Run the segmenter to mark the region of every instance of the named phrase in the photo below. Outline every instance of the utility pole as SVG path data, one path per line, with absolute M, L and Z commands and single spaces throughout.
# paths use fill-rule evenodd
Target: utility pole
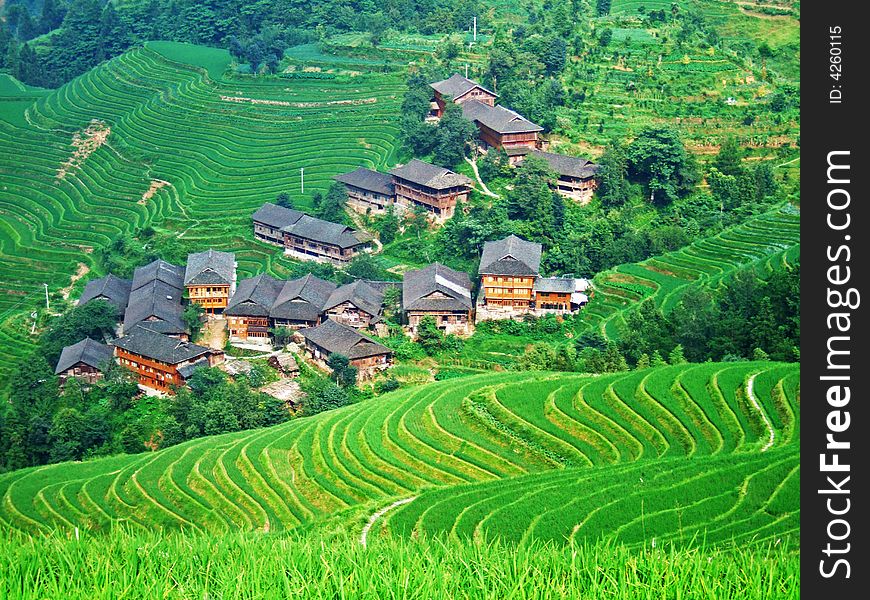
M 49 311 L 49 301 L 48 286 L 45 282 L 44 284 L 46 307 L 46 311 Z
M 474 17 L 473 18 L 473 41 L 476 42 L 477 30 L 477 20 L 476 16 Z
M 468 64 L 466 64 L 465 67 L 465 77 L 467 80 L 468 76 Z
M 304 193 L 304 168 L 300 168 L 300 190 L 303 195 Z

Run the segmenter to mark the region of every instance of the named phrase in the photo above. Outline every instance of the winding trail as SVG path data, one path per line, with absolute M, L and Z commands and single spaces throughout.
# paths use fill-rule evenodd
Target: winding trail
M 416 499 L 416 495 L 411 497 L 399 500 L 386 507 L 379 510 L 372 515 L 362 531 L 360 539 L 360 544 L 365 548 L 367 544 L 367 536 L 369 531 L 376 521 L 389 511 L 401 505 L 407 504 Z
M 775 435 L 773 427 L 766 414 L 758 402 L 753 390 L 754 386 L 754 381 L 758 373 L 755 373 L 747 380 L 746 391 L 747 396 L 753 405 L 760 414 L 769 432 L 769 438 L 767 443 L 761 448 L 760 452 L 764 452 L 770 448 L 774 443 Z
M 499 198 L 500 196 L 490 191 L 486 185 L 482 180 L 477 167 L 476 162 L 465 156 L 465 161 L 469 163 L 471 166 L 475 175 L 476 180 L 480 184 L 482 193 L 491 197 L 495 198 Z

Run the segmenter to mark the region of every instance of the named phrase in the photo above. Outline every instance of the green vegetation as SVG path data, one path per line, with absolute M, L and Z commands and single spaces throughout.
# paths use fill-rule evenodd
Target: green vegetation
M 341 598 L 400 598 L 418 600 L 449 597 L 459 600 L 534 600 L 587 597 L 599 600 L 630 600 L 642 597 L 690 597 L 702 589 L 709 600 L 739 600 L 745 598 L 771 598 L 795 600 L 799 597 L 799 555 L 789 544 L 761 545 L 731 549 L 702 548 L 685 550 L 667 546 L 636 552 L 614 544 L 557 546 L 537 544 L 521 547 L 499 542 L 468 544 L 444 537 L 390 538 L 360 546 L 357 534 L 276 534 L 177 535 L 119 530 L 107 536 L 74 538 L 58 535 L 29 538 L 9 533 L 0 545 L 0 558 L 5 566 L 0 579 L 0 595 L 11 600 L 39 597 L 61 597 L 74 600 L 174 597 L 239 599 L 298 596 L 313 600 Z M 117 584 L 109 589 L 104 585 L 107 575 Z
M 700 532 L 731 506 L 746 517 L 714 523 L 729 530 L 724 535 L 784 538 L 795 531 L 799 505 L 789 482 L 779 486 L 768 478 L 758 492 L 763 498 L 746 505 L 737 492 L 752 481 L 762 459 L 783 483 L 790 473 L 772 465 L 795 465 L 799 428 L 798 367 L 771 362 L 682 365 L 596 377 L 550 373 L 482 374 L 396 391 L 378 398 L 266 429 L 201 438 L 153 453 L 31 468 L 0 475 L 0 521 L 8 527 L 34 532 L 56 530 L 104 531 L 121 520 L 134 527 L 215 531 L 292 528 L 349 509 L 360 516 L 391 500 L 417 494 L 429 488 L 513 478 L 557 469 L 560 475 L 592 465 L 576 476 L 619 484 L 633 481 L 643 471 L 657 491 L 645 503 L 646 536 L 679 540 L 680 525 L 667 518 L 681 497 L 675 492 L 701 474 L 715 472 L 727 455 L 735 461 L 730 477 L 697 489 L 691 526 Z M 633 503 L 614 508 L 613 537 L 622 541 L 620 526 L 633 533 L 624 539 L 635 543 Z M 565 508 L 561 517 L 579 523 L 590 505 L 580 503 Z M 766 449 L 770 434 L 760 413 L 747 398 L 751 392 L 774 428 L 773 448 Z M 588 537 L 582 529 L 576 539 L 598 540 L 603 530 L 590 527 Z M 769 500 L 782 518 L 771 520 L 765 511 Z M 693 461 L 667 462 L 688 455 Z M 670 487 L 675 495 L 659 493 Z

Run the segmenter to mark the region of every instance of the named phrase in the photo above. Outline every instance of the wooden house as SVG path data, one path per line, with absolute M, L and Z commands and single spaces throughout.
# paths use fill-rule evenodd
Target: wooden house
M 447 100 L 451 100 L 461 106 L 464 117 L 476 124 L 483 151 L 489 148 L 499 148 L 507 150 L 519 148 L 543 148 L 544 142 L 539 136 L 543 128 L 511 110 L 495 104 L 497 95 L 479 84 L 458 74 L 454 74 L 448 79 L 430 84 L 434 91 L 427 120 L 434 121 L 442 117 Z
M 142 287 L 155 281 L 161 282 L 182 291 L 184 287 L 184 276 L 185 268 L 159 259 L 144 266 L 135 268 L 133 277 L 131 291 L 134 291 Z
M 355 230 L 344 225 L 315 218 L 295 210 L 282 207 L 267 202 L 253 214 L 254 236 L 264 241 L 283 246 L 286 253 L 298 259 L 345 264 L 362 252 L 370 249 L 372 237 L 367 232 Z
M 447 333 L 464 335 L 470 333 L 473 307 L 472 296 L 472 283 L 467 274 L 458 272 L 438 263 L 434 263 L 422 269 L 409 271 L 404 274 L 402 293 L 402 306 L 412 335 L 416 335 L 420 320 L 427 315 L 433 317 L 438 327 Z
M 131 292 L 128 305 L 124 313 L 123 332 L 132 331 L 137 325 L 141 325 L 160 333 L 186 339 L 188 334 L 187 326 L 182 317 L 183 312 L 182 299 L 183 292 L 181 288 L 159 278 L 154 278 L 149 282 L 145 283 L 140 280 L 140 285 Z
M 292 329 L 309 328 L 320 324 L 325 304 L 337 286 L 333 283 L 308 274 L 303 277 L 285 282 L 269 311 L 269 317 L 273 327 L 286 327 Z
M 279 206 L 272 203 L 266 203 L 253 214 L 254 236 L 259 239 L 280 246 L 284 247 L 284 239 L 283 228 L 293 224 L 299 220 L 305 214 L 300 211 Z
M 508 150 L 522 147 L 530 149 L 541 148 L 544 142 L 538 136 L 544 129 L 515 112 L 501 106 L 492 106 L 476 101 L 470 101 L 462 104 L 463 116 L 477 125 L 478 129 L 478 137 L 483 150 L 491 148 Z
M 119 320 L 123 317 L 128 304 L 132 286 L 132 280 L 121 279 L 109 273 L 107 276 L 89 281 L 86 285 L 78 301 L 78 305 L 81 306 L 95 300 L 100 301 L 106 301 L 115 307 L 115 312 Z
M 312 260 L 342 264 L 349 262 L 360 253 L 370 249 L 372 237 L 367 232 L 355 230 L 345 225 L 326 221 L 306 215 L 283 229 L 285 253 L 304 260 Z
M 173 388 L 184 384 L 198 366 L 211 367 L 224 361 L 224 351 L 204 347 L 163 334 L 141 326 L 136 326 L 129 332 L 112 342 L 115 349 L 115 355 L 121 365 L 135 372 L 140 385 L 160 392 L 173 393 Z
M 534 297 L 534 308 L 540 311 L 571 312 L 572 308 L 572 296 L 575 292 L 575 279 L 563 277 L 548 277 L 550 278 L 539 277 L 535 282 L 533 287 Z
M 361 279 L 334 289 L 324 305 L 323 310 L 325 317 L 354 328 L 366 328 L 374 325 L 382 319 L 384 294 Z
M 475 82 L 456 73 L 447 79 L 429 84 L 435 92 L 431 102 L 428 120 L 439 120 L 443 115 L 446 104 L 449 101 L 460 104 L 470 101 L 476 101 L 491 106 L 495 105 L 497 94 Z
M 362 214 L 383 214 L 389 206 L 393 205 L 395 201 L 395 195 L 392 175 L 386 174 L 361 167 L 353 171 L 336 176 L 333 178 L 344 184 L 347 190 L 347 203 L 350 208 Z
M 306 352 L 316 361 L 324 367 L 329 356 L 334 353 L 346 356 L 351 364 L 357 368 L 361 380 L 371 377 L 375 372 L 386 369 L 392 365 L 393 351 L 385 346 L 362 334 L 357 330 L 333 320 L 328 319 L 316 327 L 300 330 L 299 334 L 304 339 Z
M 556 174 L 557 180 L 552 184 L 555 191 L 561 195 L 584 204 L 590 200 L 598 184 L 596 176 L 600 166 L 584 158 L 570 156 L 537 150 L 531 150 L 524 148 L 518 148 L 516 152 L 508 152 L 510 164 L 520 164 L 526 156 L 534 156 L 547 162 L 552 171 Z
M 110 346 L 97 342 L 90 338 L 86 338 L 77 343 L 63 348 L 54 372 L 63 384 L 68 378 L 75 378 L 87 383 L 91 384 L 101 379 L 105 368 L 113 359 L 113 350 Z
M 441 167 L 415 159 L 406 164 L 395 167 L 390 172 L 393 177 L 393 181 L 397 205 L 407 208 L 417 205 L 424 207 L 436 222 L 441 222 L 453 216 L 457 202 L 467 200 L 473 185 L 472 180 L 465 176 Z
M 236 284 L 236 269 L 235 254 L 210 249 L 204 252 L 189 254 L 184 277 L 184 283 L 190 302 L 200 304 L 208 314 L 222 313 L 227 306 Z
M 224 312 L 227 322 L 229 335 L 231 339 L 243 341 L 255 341 L 268 342 L 270 338 L 270 312 L 285 283 L 266 274 L 262 274 L 257 276 L 243 280 L 239 283 Z
M 528 311 L 533 298 L 534 283 L 538 277 L 542 253 L 542 244 L 530 242 L 513 235 L 501 240 L 487 241 L 484 245 L 478 272 L 481 278 L 479 303 L 488 308 L 498 308 L 516 312 Z

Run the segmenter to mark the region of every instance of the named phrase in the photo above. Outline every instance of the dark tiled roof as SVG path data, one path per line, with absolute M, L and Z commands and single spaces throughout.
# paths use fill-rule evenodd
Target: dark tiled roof
M 472 121 L 476 121 L 501 134 L 538 132 L 543 130 L 543 128 L 509 109 L 499 106 L 492 107 L 475 100 L 470 100 L 461 104 L 464 117 Z
M 478 272 L 480 274 L 509 275 L 537 275 L 539 270 L 542 251 L 542 244 L 526 241 L 514 235 L 511 235 L 501 240 L 485 242 Z
M 266 203 L 253 214 L 253 221 L 264 224 L 275 229 L 281 229 L 297 221 L 305 214 L 299 211 L 279 206 L 272 203 Z
M 100 368 L 108 361 L 112 360 L 113 350 L 110 346 L 97 342 L 90 338 L 86 338 L 77 343 L 63 348 L 55 370 L 55 374 L 59 374 L 71 368 L 80 362 L 95 368 Z
M 485 88 L 479 84 L 456 73 L 447 79 L 429 84 L 431 87 L 441 94 L 449 96 L 455 100 L 477 87 L 485 91 L 494 96 L 498 96 L 493 92 Z
M 226 315 L 237 316 L 268 316 L 271 308 L 275 302 L 283 286 L 283 283 L 266 274 L 262 274 L 240 281 L 234 295 L 229 299 L 228 305 L 224 312 Z
M 184 268 L 159 259 L 149 264 L 135 269 L 131 289 L 135 290 L 156 280 L 170 285 L 180 290 L 184 288 Z
M 334 283 L 320 279 L 309 274 L 298 279 L 287 281 L 283 286 L 269 312 L 269 316 L 273 318 L 300 321 L 316 322 L 322 312 L 324 305 L 331 294 L 337 287 Z
M 394 194 L 392 179 L 389 174 L 382 173 L 361 167 L 353 171 L 335 176 L 334 179 L 347 185 L 384 195 L 390 196 Z
M 594 177 L 600 166 L 588 160 L 588 159 L 541 151 L 532 149 L 529 154 L 545 160 L 549 165 L 551 169 L 561 176 L 566 176 L 580 178 L 589 178 Z
M 458 272 L 438 263 L 434 263 L 422 269 L 406 272 L 404 276 L 403 287 L 403 309 L 428 311 L 443 310 L 461 311 L 472 309 L 471 291 L 472 285 L 468 274 Z
M 193 375 L 195 370 L 200 367 L 208 367 L 209 365 L 208 359 L 204 358 L 196 361 L 188 365 L 183 366 L 178 369 L 178 373 L 183 379 L 187 380 Z
M 534 291 L 564 293 L 571 293 L 575 292 L 575 281 L 573 278 L 559 277 L 554 277 L 546 278 L 540 277 L 536 279 L 533 287 Z
M 338 287 L 329 297 L 324 306 L 324 311 L 331 309 L 345 302 L 349 302 L 358 308 L 375 317 L 381 313 L 384 294 L 361 280 Z
M 231 285 L 235 278 L 235 254 L 210 249 L 204 252 L 192 253 L 188 255 L 184 281 L 185 286 L 192 285 Z
M 211 353 L 212 349 L 183 341 L 138 325 L 119 339 L 113 340 L 112 345 L 136 354 L 168 364 L 178 364 Z
M 327 318 L 320 326 L 300 330 L 300 334 L 306 339 L 323 349 L 330 354 L 337 353 L 347 356 L 350 360 L 385 354 L 392 354 L 392 350 L 376 342 L 370 338 L 360 333 L 355 329 Z
M 132 285 L 132 281 L 118 278 L 111 274 L 101 278 L 89 281 L 85 287 L 79 299 L 79 305 L 83 305 L 97 298 L 108 301 L 117 307 L 118 314 L 122 315 L 128 303 Z
M 413 159 L 406 164 L 395 167 L 390 172 L 394 177 L 435 189 L 444 189 L 461 186 L 472 187 L 472 180 L 463 175 L 455 173 L 447 169 L 417 159 Z
M 323 220 L 306 215 L 294 223 L 281 230 L 296 236 L 324 244 L 333 245 L 343 248 L 350 248 L 367 242 L 372 239 L 368 232 L 358 231 L 344 225 Z
M 156 318 L 163 322 L 163 325 L 154 325 L 166 333 L 180 333 L 186 331 L 186 326 L 181 317 L 183 310 L 181 303 L 182 290 L 159 280 L 154 280 L 131 292 L 129 302 L 124 315 L 124 331 L 129 331 L 138 323 L 150 318 Z

